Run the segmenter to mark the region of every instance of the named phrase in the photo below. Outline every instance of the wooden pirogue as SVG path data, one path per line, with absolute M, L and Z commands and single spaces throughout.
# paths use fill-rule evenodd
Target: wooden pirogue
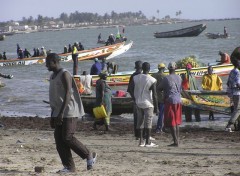
M 125 46 L 125 42 L 121 42 L 116 44 L 105 46 L 94 48 L 87 50 L 78 51 L 78 60 L 81 61 L 86 60 L 90 60 L 96 58 L 107 57 L 111 55 L 114 51 L 120 51 L 118 50 L 124 46 Z M 45 57 L 41 56 L 39 56 L 37 57 L 26 58 L 20 59 L 16 58 L 14 59 L 0 60 L 0 66 L 12 66 L 25 65 L 40 64 L 45 63 Z M 72 54 L 70 53 L 64 53 L 66 54 L 59 53 L 61 54 L 57 54 L 61 57 L 61 61 L 64 62 L 68 62 L 72 61 Z M 121 54 L 124 52 L 119 53 Z
M 130 77 L 133 72 L 134 71 L 130 71 L 126 72 L 122 72 L 115 74 L 109 75 L 107 78 L 107 83 L 111 86 L 119 86 L 128 85 Z M 224 65 L 216 65 L 212 66 L 214 71 L 214 73 L 218 74 L 220 76 L 227 76 L 233 68 L 234 68 L 232 64 L 226 64 Z M 206 72 L 207 74 L 207 66 L 204 67 L 192 68 L 191 73 L 197 78 L 201 78 Z M 186 70 L 184 69 L 177 69 L 176 72 L 176 74 L 182 74 L 186 73 Z M 94 75 L 93 78 L 93 86 L 95 86 L 96 82 L 97 78 L 98 79 L 100 78 L 96 75 Z M 149 73 L 151 74 L 157 72 L 157 70 L 154 70 Z M 165 70 L 165 73 L 169 75 L 168 70 Z

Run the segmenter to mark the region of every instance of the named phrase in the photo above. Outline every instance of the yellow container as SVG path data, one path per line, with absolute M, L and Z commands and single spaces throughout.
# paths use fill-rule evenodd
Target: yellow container
M 96 119 L 105 118 L 107 117 L 107 114 L 104 106 L 102 104 L 101 106 L 93 108 L 93 112 Z

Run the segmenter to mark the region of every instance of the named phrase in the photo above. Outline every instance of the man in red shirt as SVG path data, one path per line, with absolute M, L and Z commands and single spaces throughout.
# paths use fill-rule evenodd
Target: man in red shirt
M 215 61 L 220 63 L 217 65 L 226 64 L 230 64 L 231 60 L 230 62 L 230 56 L 226 53 L 222 53 L 224 52 L 219 51 L 219 54 L 221 57 L 220 61 L 216 60 L 218 61 Z

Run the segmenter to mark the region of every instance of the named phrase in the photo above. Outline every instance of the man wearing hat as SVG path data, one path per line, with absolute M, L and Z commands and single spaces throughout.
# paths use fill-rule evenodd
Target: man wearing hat
M 134 123 L 134 135 L 136 138 L 137 140 L 140 137 L 137 128 L 136 130 L 137 125 L 138 109 L 138 107 L 136 105 L 134 95 L 134 83 L 133 78 L 134 76 L 142 73 L 142 60 L 141 62 L 140 60 L 135 62 L 135 70 L 136 70 L 131 76 L 129 80 L 129 82 L 127 90 L 132 98 L 134 103 L 133 105 L 133 109 Z
M 238 120 L 238 127 L 240 127 L 239 122 L 240 124 L 240 117 L 239 119 L 240 113 L 240 70 L 239 72 L 240 66 L 240 47 L 237 47 L 233 52 L 231 55 L 231 61 L 234 66 L 234 69 L 230 72 L 227 83 L 228 88 L 230 91 L 229 97 L 232 98 L 233 104 L 233 112 L 231 115 L 231 117 L 227 125 L 225 130 L 231 132 L 232 132 L 231 126 Z
M 158 133 L 162 132 L 163 124 L 162 125 L 164 114 L 164 107 L 163 92 L 162 90 L 158 90 L 158 88 L 162 82 L 163 78 L 167 75 L 164 74 L 165 66 L 165 64 L 164 63 L 160 63 L 159 65 L 158 63 L 158 70 L 160 70 L 156 73 L 152 74 L 152 75 L 157 81 L 156 87 L 157 87 L 158 106 L 159 112 L 157 124 L 156 129 L 156 133 Z
M 173 143 L 168 146 L 178 147 L 179 143 L 179 126 L 182 122 L 182 108 L 181 101 L 182 81 L 180 76 L 176 74 L 175 75 L 176 63 L 174 62 L 170 62 L 168 66 L 169 71 L 169 75 L 165 76 L 162 81 L 162 82 L 159 87 L 160 90 L 163 90 L 164 94 L 164 127 L 166 128 L 170 128 L 171 134 L 173 138 Z
M 101 63 L 99 62 L 98 58 L 95 58 L 94 61 L 95 62 L 92 66 L 91 68 L 90 75 L 99 75 L 101 73 L 102 67 Z

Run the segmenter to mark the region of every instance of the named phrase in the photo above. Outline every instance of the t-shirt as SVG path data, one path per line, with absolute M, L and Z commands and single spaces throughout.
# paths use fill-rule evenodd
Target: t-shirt
M 138 74 L 133 77 L 134 83 L 134 93 L 135 101 L 138 107 L 143 109 L 146 108 L 154 107 L 152 97 L 152 92 L 153 91 L 149 90 L 152 85 L 156 82 L 156 79 L 149 75 L 145 74 Z
M 240 95 L 240 91 L 237 87 L 237 84 L 240 84 L 240 73 L 238 69 L 237 68 L 233 68 L 235 69 L 231 70 L 230 75 L 229 73 L 228 81 L 227 81 L 229 89 L 231 89 L 232 93 L 232 95 Z
M 99 62 L 95 62 L 92 66 L 91 68 L 90 75 L 99 75 L 101 73 L 102 67 L 101 63 Z
M 157 81 L 156 87 L 158 88 L 161 83 L 162 85 L 162 81 L 163 79 L 166 75 L 163 73 L 154 73 L 153 75 L 152 73 L 152 77 L 154 77 Z M 158 101 L 159 103 L 163 103 L 164 102 L 164 98 L 163 91 L 158 89 L 157 90 L 157 95 Z
M 176 104 L 181 103 L 181 93 L 182 89 L 181 87 L 182 81 L 180 76 L 175 74 L 170 74 L 163 78 L 162 84 L 161 84 L 160 88 L 162 88 L 164 92 L 164 101 L 165 101 L 172 104 Z

